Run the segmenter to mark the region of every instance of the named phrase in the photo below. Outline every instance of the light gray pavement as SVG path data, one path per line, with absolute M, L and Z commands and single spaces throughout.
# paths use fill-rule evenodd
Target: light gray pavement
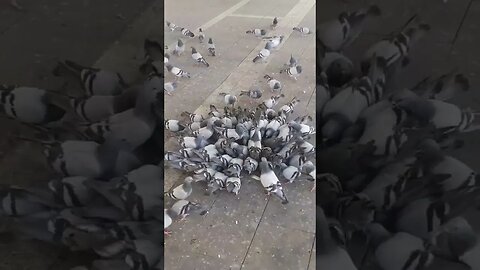
M 268 73 L 283 82 L 285 97 L 282 102 L 287 103 L 295 96 L 301 100 L 294 115 L 314 115 L 315 103 L 314 87 L 315 79 L 315 50 L 314 35 L 304 36 L 291 32 L 294 26 L 300 25 L 315 29 L 315 6 L 313 0 L 289 1 L 257 0 L 220 2 L 213 8 L 206 8 L 202 2 L 180 1 L 165 1 L 166 20 L 188 28 L 197 33 L 198 27 L 204 28 L 205 36 L 213 38 L 217 48 L 217 57 L 209 57 L 205 46 L 199 43 L 197 37 L 188 41 L 185 37 L 186 51 L 181 57 L 172 56 L 170 60 L 173 64 L 192 73 L 192 79 L 179 79 L 177 89 L 172 96 L 165 96 L 165 119 L 178 119 L 182 111 L 205 113 L 210 103 L 223 108 L 223 98 L 217 94 L 223 92 L 238 94 L 254 85 L 260 86 L 264 91 L 264 97 L 268 98 L 271 94 L 263 76 Z M 171 224 L 172 236 L 167 238 L 165 244 L 165 269 L 315 269 L 309 268 L 315 233 L 314 214 L 315 194 L 310 192 L 311 182 L 297 182 L 285 187 L 290 203 L 284 206 L 274 198 L 267 200 L 260 182 L 245 177 L 238 196 L 222 192 L 211 196 L 204 196 L 205 183 L 195 184 L 195 189 L 189 200 L 210 205 L 209 213 L 205 216 L 191 215 L 183 222 Z M 279 26 L 275 31 L 267 34 L 283 34 L 287 38 L 281 48 L 270 56 L 267 63 L 255 64 L 251 61 L 266 42 L 244 32 L 249 29 L 258 28 L 268 29 L 275 15 L 279 17 Z M 292 52 L 301 62 L 304 71 L 297 82 L 278 72 L 289 59 Z M 165 174 L 165 190 L 180 183 L 186 176 L 168 167 Z M 191 58 L 190 46 L 195 46 L 210 64 L 209 68 L 197 66 Z M 179 33 L 165 32 L 165 44 L 173 44 L 180 37 Z M 166 137 L 166 150 L 174 150 L 179 148 L 175 141 Z M 248 99 L 241 97 L 239 106 L 248 106 Z M 203 10 L 192 16 L 184 16 L 190 10 Z M 166 81 L 173 80 L 172 74 L 166 74 Z M 172 203 L 167 201 L 167 207 Z

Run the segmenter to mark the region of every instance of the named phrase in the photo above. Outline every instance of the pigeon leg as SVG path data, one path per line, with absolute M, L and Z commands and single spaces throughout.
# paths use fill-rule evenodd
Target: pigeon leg
M 183 215 L 182 215 L 180 219 L 177 221 L 180 222 L 185 221 L 187 216 L 189 216 L 189 214 L 185 214 Z
M 311 188 L 310 192 L 314 192 L 316 189 L 316 181 L 315 181 L 312 188 Z
M 164 235 L 167 236 L 171 236 L 172 232 L 168 230 L 165 229 L 164 231 Z

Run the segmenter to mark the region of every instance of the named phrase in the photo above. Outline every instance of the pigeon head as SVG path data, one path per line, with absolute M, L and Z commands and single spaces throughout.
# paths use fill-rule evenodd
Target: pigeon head
M 233 191 L 235 187 L 236 186 L 232 183 L 228 183 L 226 187 L 226 190 L 231 193 L 232 191 L 233 193 Z
M 194 182 L 194 178 L 189 176 L 185 178 L 184 181 L 186 183 L 190 183 Z
M 192 51 L 192 55 L 193 54 L 197 53 L 197 50 L 193 47 L 191 47 Z
M 340 59 L 338 60 L 333 62 L 326 70 L 324 76 L 328 79 L 322 78 L 322 79 L 329 82 L 328 83 L 328 84 L 335 87 L 340 87 L 344 85 L 350 81 L 353 77 L 353 69 L 354 71 L 353 65 L 351 62 L 343 61 Z
M 299 65 L 294 68 L 296 68 L 296 72 L 299 74 L 302 73 L 302 66 Z
M 183 41 L 180 39 L 178 39 L 177 43 L 178 47 L 182 47 L 183 45 Z
M 262 173 L 266 173 L 270 171 L 271 171 L 270 165 L 266 157 L 262 157 L 261 160 L 260 164 L 259 165 L 261 172 Z
M 322 135 L 325 140 L 335 140 L 339 139 L 345 129 L 348 125 L 348 124 L 347 120 L 342 117 L 333 118 L 333 117 L 327 121 L 322 127 L 321 131 Z
M 446 257 L 451 259 L 456 260 L 460 257 L 466 252 L 472 248 L 477 244 L 477 237 L 475 232 L 472 228 L 468 221 L 461 217 L 457 217 L 451 220 L 450 220 L 440 228 L 438 232 L 434 234 L 432 241 L 436 254 L 440 254 Z
M 434 140 L 430 138 L 428 138 L 421 141 L 418 146 L 415 155 L 417 158 L 423 160 L 434 159 L 442 157 L 443 155 L 441 148 L 438 143 Z
M 270 41 L 266 43 L 265 48 L 265 49 L 270 50 L 272 49 L 273 45 L 274 44 Z
M 209 38 L 208 42 L 209 44 L 213 44 L 213 42 L 212 38 Z

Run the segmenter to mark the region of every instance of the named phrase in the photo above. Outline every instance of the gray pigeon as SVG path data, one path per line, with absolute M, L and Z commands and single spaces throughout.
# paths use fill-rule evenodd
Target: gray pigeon
M 1 85 L 0 88 L 0 93 L 3 98 L 0 100 L 0 104 L 3 112 L 7 117 L 18 120 L 21 122 L 28 124 L 35 124 L 44 125 L 55 122 L 61 121 L 64 117 L 67 111 L 55 103 L 53 94 L 42 89 L 31 87 L 21 87 Z
M 209 65 L 208 63 L 202 55 L 193 47 L 191 47 L 192 49 L 192 57 L 196 62 L 197 63 L 201 63 L 207 67 L 209 67 Z
M 215 43 L 214 43 L 212 38 L 209 38 L 207 46 L 208 50 L 211 55 L 212 56 L 216 56 L 216 52 L 215 49 L 216 51 Z
M 232 107 L 234 106 L 238 99 L 235 95 L 233 95 L 225 93 L 219 93 L 219 95 L 224 97 L 224 101 L 225 105 L 231 105 Z
M 171 96 L 174 91 L 176 90 L 177 84 L 176 82 L 167 82 L 165 83 L 164 84 L 164 90 L 166 94 Z
M 178 200 L 183 200 L 190 196 L 192 192 L 192 187 L 191 183 L 195 180 L 191 177 L 187 177 L 184 179 L 184 183 L 174 188 L 166 194 L 168 196 L 173 199 Z
M 245 32 L 248 34 L 252 34 L 256 36 L 256 37 L 260 37 L 266 35 L 267 31 L 263 29 L 262 29 L 254 28 L 256 29 L 248 30 Z
M 118 95 L 129 86 L 118 72 L 90 67 L 86 67 L 69 60 L 64 61 L 59 63 L 53 72 L 55 76 L 64 76 L 70 74 L 74 75 L 80 82 L 86 93 L 85 94 L 89 96 L 94 95 Z
M 271 43 L 267 43 L 264 49 L 261 50 L 256 56 L 253 60 L 254 64 L 255 63 L 261 60 L 264 61 L 269 57 L 271 53 L 272 45 Z
M 288 204 L 288 200 L 283 190 L 283 188 L 280 182 L 272 169 L 271 165 L 264 156 L 263 156 L 259 165 L 261 171 L 260 180 L 263 186 L 268 193 L 268 194 L 272 193 L 278 197 L 282 200 L 282 204 Z

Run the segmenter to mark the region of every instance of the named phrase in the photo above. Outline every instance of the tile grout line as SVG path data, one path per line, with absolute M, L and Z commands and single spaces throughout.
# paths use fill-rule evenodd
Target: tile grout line
M 245 255 L 242 261 L 240 268 L 240 270 L 243 268 L 249 252 L 252 245 L 254 241 L 256 234 L 261 223 L 263 219 L 267 208 L 270 201 L 270 198 L 268 198 L 267 203 L 266 203 L 263 211 L 259 221 L 257 225 L 251 240 L 249 245 L 245 253 Z
M 307 270 L 311 269 L 310 268 L 311 260 L 312 260 L 313 250 L 316 240 L 316 237 L 314 237 L 310 251 L 309 262 L 308 260 Z
M 463 26 L 468 14 L 473 3 L 473 0 L 470 0 L 467 6 L 463 16 L 458 27 L 456 31 L 453 39 L 450 45 L 450 50 L 451 52 L 457 40 L 461 30 Z

